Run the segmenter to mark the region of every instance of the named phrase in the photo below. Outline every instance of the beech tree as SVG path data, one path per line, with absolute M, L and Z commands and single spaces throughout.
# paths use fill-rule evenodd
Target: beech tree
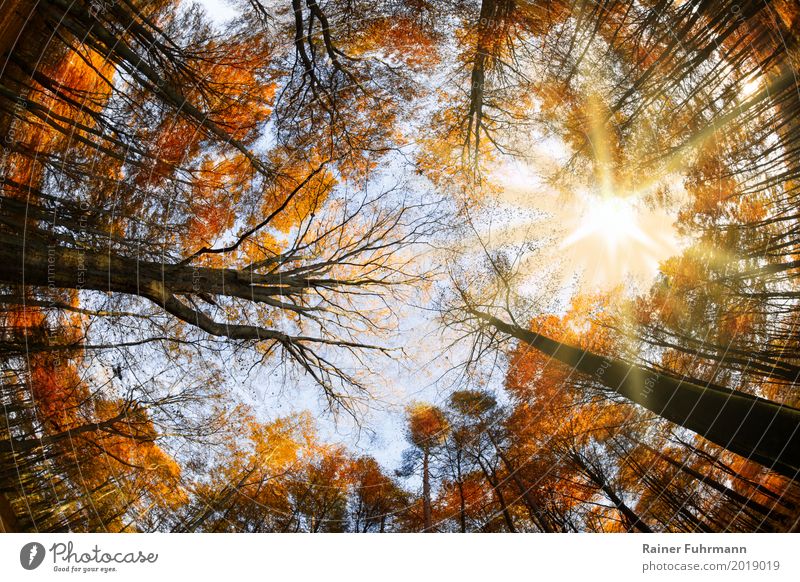
M 780 473 L 793 478 L 800 469 L 800 460 L 792 443 L 797 442 L 800 410 L 746 393 L 707 383 L 697 383 L 670 374 L 627 362 L 621 358 L 602 354 L 554 339 L 537 331 L 506 322 L 464 295 L 467 317 L 477 323 L 478 331 L 488 329 L 489 333 L 498 332 L 517 339 L 566 365 L 600 385 L 677 424 L 698 433 L 721 447 L 763 464 Z

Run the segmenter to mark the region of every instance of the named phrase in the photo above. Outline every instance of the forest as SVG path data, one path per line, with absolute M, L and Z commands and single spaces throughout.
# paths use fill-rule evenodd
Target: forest
M 791 532 L 800 530 L 800 8 L 794 0 L 262 0 L 1 0 L 0 22 L 0 532 Z

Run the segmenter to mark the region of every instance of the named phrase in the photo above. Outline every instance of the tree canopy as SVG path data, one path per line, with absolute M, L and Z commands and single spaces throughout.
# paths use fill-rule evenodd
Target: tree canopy
M 230 0 L 233 17 L 222 19 L 195 1 L 14 0 L 0 17 L 0 403 L 0 529 L 7 531 L 342 532 L 796 531 L 800 522 L 800 273 L 798 36 L 800 9 L 790 0 L 600 2 L 504 0 Z

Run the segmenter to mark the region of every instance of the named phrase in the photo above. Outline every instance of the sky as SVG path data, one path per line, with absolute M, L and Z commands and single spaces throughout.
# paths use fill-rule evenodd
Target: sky
M 287 375 L 271 366 L 265 366 L 245 375 L 237 371 L 230 381 L 238 385 L 238 396 L 259 411 L 265 420 L 308 410 L 314 415 L 322 438 L 331 442 L 343 442 L 353 451 L 372 455 L 389 471 L 399 466 L 402 453 L 408 446 L 403 437 L 405 404 L 416 400 L 441 402 L 447 386 L 457 379 L 457 374 L 445 374 L 452 364 L 460 359 L 458 354 L 440 354 L 444 331 L 428 312 L 413 306 L 404 306 L 405 314 L 402 319 L 402 329 L 397 337 L 408 357 L 402 361 L 390 362 L 381 371 L 382 379 L 374 378 L 375 393 L 380 402 L 366 410 L 359 427 L 347 414 L 334 415 L 327 411 L 318 386 L 310 378 L 293 374 Z M 237 15 L 236 9 L 223 0 L 185 0 L 202 6 L 214 24 L 223 25 Z M 427 304 L 431 298 L 417 297 L 412 303 Z
M 197 4 L 203 6 L 211 20 L 219 24 L 225 23 L 238 15 L 238 11 L 228 2 L 224 0 L 184 0 L 190 3 Z
M 627 184 L 624 190 L 603 177 L 576 174 L 569 182 L 570 191 L 559 190 L 544 178 L 566 162 L 568 147 L 557 139 L 536 134 L 529 136 L 529 153 L 524 160 L 500 161 L 492 174 L 500 187 L 497 196 L 475 211 L 472 238 L 463 241 L 465 262 L 480 260 L 483 249 L 507 252 L 523 277 L 520 293 L 535 301 L 544 312 L 563 313 L 568 309 L 570 300 L 577 292 L 601 292 L 621 287 L 631 295 L 646 290 L 658 271 L 659 263 L 680 252 L 683 245 L 673 224 L 684 198 L 679 178 L 666 177 L 663 181 Z M 404 309 L 398 341 L 407 352 L 406 360 L 384 363 L 372 383 L 380 403 L 364 413 L 362 430 L 346 415 L 335 416 L 327 413 L 318 388 L 308 377 L 284 374 L 273 366 L 260 366 L 250 373 L 232 372 L 231 385 L 238 385 L 239 396 L 259 411 L 265 420 L 310 409 L 325 440 L 346 443 L 352 450 L 371 454 L 389 470 L 398 466 L 403 449 L 408 446 L 403 437 L 403 404 L 418 400 L 441 403 L 449 389 L 460 382 L 458 374 L 446 372 L 465 357 L 466 344 L 445 355 L 440 348 L 448 342 L 447 334 L 429 310 L 433 297 L 419 295 Z M 237 15 L 235 8 L 223 0 L 184 0 L 203 6 L 211 20 L 220 27 Z M 652 204 L 653 192 L 667 186 L 673 195 L 666 204 Z M 490 388 L 501 389 L 502 374 L 493 375 Z M 600 145 L 603 135 L 593 136 Z

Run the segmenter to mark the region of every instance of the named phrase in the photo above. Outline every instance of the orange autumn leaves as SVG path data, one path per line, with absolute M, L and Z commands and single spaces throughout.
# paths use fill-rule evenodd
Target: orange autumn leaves
M 114 221 L 102 226 L 110 235 L 123 237 L 139 230 L 148 217 L 172 226 L 157 236 L 172 238 L 189 252 L 221 241 L 277 209 L 289 193 L 319 162 L 317 154 L 276 148 L 268 154 L 275 166 L 275 175 L 268 185 L 256 180 L 257 172 L 245 154 L 219 142 L 194 118 L 164 106 L 152 92 L 127 85 L 115 65 L 88 47 L 50 56 L 56 64 L 42 68 L 38 76 L 26 98 L 36 104 L 22 110 L 15 130 L 22 153 L 10 153 L 5 190 L 17 197 L 29 196 L 10 181 L 40 189 L 51 154 L 68 155 L 69 163 L 92 165 L 85 194 L 89 208 L 115 206 Z M 260 36 L 239 34 L 226 37 L 210 36 L 184 52 L 180 66 L 163 74 L 189 75 L 198 80 L 181 85 L 186 101 L 202 109 L 206 120 L 223 129 L 235 141 L 252 148 L 272 114 L 278 78 L 271 65 L 273 47 Z M 284 234 L 323 202 L 335 183 L 330 173 L 313 180 L 273 221 L 275 230 Z M 278 252 L 278 244 L 266 233 L 260 242 L 261 251 Z M 117 111 L 129 99 L 130 107 Z M 174 228 L 175 214 L 180 228 Z
M 603 473 L 586 468 L 608 441 L 621 432 L 636 427 L 641 415 L 633 406 L 618 401 L 590 388 L 591 384 L 575 370 L 521 343 L 510 352 L 505 385 L 513 405 L 505 424 L 510 442 L 504 454 L 518 466 L 517 478 L 527 483 L 528 498 L 557 514 L 580 513 L 594 531 L 618 531 L 626 529 L 617 510 L 607 492 L 603 487 L 611 487 L 600 478 Z M 599 353 L 613 355 L 621 349 L 614 340 L 610 325 L 613 320 L 608 312 L 608 296 L 578 296 L 564 316 L 543 316 L 534 320 L 530 328 L 556 340 Z
M 179 465 L 159 444 L 159 435 L 147 409 L 139 403 L 119 397 L 108 386 L 113 380 L 106 381 L 105 389 L 92 389 L 91 370 L 85 364 L 81 348 L 81 315 L 64 311 L 56 320 L 43 308 L 32 305 L 19 306 L 5 311 L 6 339 L 26 347 L 27 371 L 16 372 L 29 395 L 35 422 L 26 429 L 28 433 L 15 444 L 21 454 L 25 451 L 47 451 L 48 456 L 56 458 L 77 487 L 104 517 L 105 527 L 110 531 L 124 530 L 134 511 L 148 512 L 154 507 L 175 509 L 187 499 L 178 486 L 181 474 Z M 78 302 L 74 299 L 70 303 L 75 307 Z
M 505 386 L 512 397 L 519 403 L 511 420 L 520 430 L 530 433 L 531 439 L 520 438 L 521 442 L 537 443 L 540 438 L 556 439 L 563 438 L 585 440 L 609 433 L 622 423 L 631 410 L 629 406 L 600 398 L 593 398 L 590 393 L 581 393 L 575 386 L 581 386 L 583 379 L 577 371 L 533 349 L 525 344 L 519 344 L 510 354 Z M 531 326 L 532 330 L 559 341 L 601 354 L 614 355 L 621 349 L 616 341 L 611 324 L 613 320 L 607 311 L 607 297 L 578 296 L 565 316 L 545 316 L 534 321 Z
M 259 136 L 259 130 L 271 115 L 276 91 L 276 81 L 268 69 L 272 56 L 271 47 L 258 37 L 235 36 L 224 40 L 214 37 L 205 40 L 202 45 L 193 47 L 181 67 L 200 79 L 193 80 L 182 86 L 184 99 L 202 110 L 205 121 L 212 123 L 226 132 L 230 139 L 250 147 Z M 201 155 L 209 149 L 227 148 L 228 144 L 220 143 L 195 119 L 167 109 L 157 125 L 151 129 L 138 128 L 143 134 L 142 143 L 147 144 L 148 152 L 154 161 L 153 165 L 139 174 L 139 185 L 160 185 L 177 170 L 187 166 L 191 168 L 199 155 L 202 161 L 209 154 Z
M 248 186 L 252 171 L 246 159 L 241 154 L 216 161 L 206 156 L 193 174 L 187 212 L 187 226 L 185 237 L 187 247 L 208 245 L 212 244 L 219 235 L 233 226 L 235 215 L 232 208 L 241 198 L 243 192 Z
M 227 131 L 232 139 L 248 144 L 258 137 L 258 129 L 271 115 L 277 84 L 267 68 L 272 58 L 273 47 L 259 36 L 246 37 L 242 35 L 222 39 L 214 38 L 202 46 L 195 49 L 187 65 L 204 73 L 201 85 L 188 95 L 189 98 L 197 98 L 207 113 L 209 119 Z
M 383 471 L 373 457 L 354 457 L 343 446 L 324 443 L 319 438 L 313 417 L 308 413 L 299 413 L 265 422 L 256 420 L 251 412 L 241 408 L 237 413 L 243 438 L 233 440 L 213 461 L 207 478 L 188 484 L 196 503 L 189 507 L 189 521 L 192 530 L 219 532 L 226 531 L 297 531 L 328 532 L 345 531 L 349 522 L 358 531 L 383 531 L 394 514 L 403 509 L 405 494 Z
M 38 188 L 43 175 L 43 164 L 49 152 L 73 148 L 73 156 L 91 155 L 91 142 L 98 117 L 112 92 L 104 77 L 113 76 L 113 66 L 92 50 L 84 54 L 71 53 L 57 60 L 55 64 L 43 64 L 38 76 L 30 80 L 31 88 L 28 98 L 32 103 L 16 109 L 17 115 L 26 122 L 15 130 L 14 137 L 18 144 L 15 149 L 23 153 L 12 152 L 6 162 L 6 178 L 22 185 Z M 22 193 L 4 183 L 4 190 L 12 195 L 20 197 Z M 40 152 L 44 155 L 42 161 L 38 161 L 30 152 Z M 49 79 L 43 86 L 36 79 Z
M 208 264 L 220 264 L 226 260 L 255 262 L 272 257 L 281 252 L 283 240 L 293 228 L 309 220 L 324 204 L 338 182 L 332 171 L 325 169 L 324 162 L 320 157 L 300 158 L 283 151 L 274 151 L 270 157 L 278 172 L 271 184 L 263 185 L 258 200 L 254 200 L 252 185 L 253 169 L 244 157 L 239 155 L 214 161 L 209 157 L 204 158 L 198 170 L 192 173 L 194 178 L 187 210 L 187 228 L 182 237 L 182 245 L 189 250 L 205 247 L 222 247 L 236 240 L 239 235 L 261 224 L 265 217 L 272 217 L 268 223 L 247 238 L 238 254 L 205 257 Z
M 434 406 L 424 403 L 418 403 L 409 406 L 407 410 L 409 440 L 416 446 L 422 449 L 428 449 L 436 446 L 443 441 L 446 435 L 448 428 L 447 420 L 441 410 Z
M 66 458 L 74 458 L 80 469 L 79 485 L 89 492 L 112 482 L 122 495 L 132 503 L 151 503 L 174 509 L 185 500 L 185 495 L 178 486 L 182 471 L 175 460 L 158 445 L 159 436 L 148 413 L 141 405 L 90 392 L 83 376 L 87 372 L 79 368 L 78 362 L 49 354 L 34 354 L 31 359 L 30 388 L 44 431 L 43 438 L 55 437 L 54 444 Z M 84 431 L 87 426 L 93 430 Z
M 366 21 L 364 27 L 354 31 L 354 36 L 348 46 L 351 56 L 363 58 L 371 53 L 377 53 L 388 58 L 393 61 L 401 61 L 413 69 L 421 69 L 432 66 L 439 62 L 439 57 L 437 53 L 436 39 L 426 32 L 412 16 L 398 15 L 400 16 L 371 18 Z

